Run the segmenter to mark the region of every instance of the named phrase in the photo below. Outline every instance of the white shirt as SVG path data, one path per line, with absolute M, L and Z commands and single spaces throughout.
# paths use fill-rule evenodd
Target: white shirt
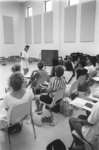
M 22 58 L 21 63 L 22 68 L 29 68 L 29 61 L 28 63 L 29 56 L 28 51 L 27 53 L 24 49 L 22 52 L 22 56 L 20 56 L 24 58 L 24 61 Z
M 96 68 L 92 65 L 88 66 L 86 66 L 85 69 L 87 69 L 89 74 L 94 73 L 92 72 L 96 71 Z
M 9 92 L 4 99 L 4 108 L 8 108 L 8 119 L 10 117 L 10 113 L 13 107 L 19 104 L 21 104 L 32 100 L 34 97 L 32 90 L 29 89 L 28 88 L 22 98 L 18 99 L 19 98 L 13 97 Z
M 99 102 L 97 103 L 96 103 L 92 109 L 90 116 L 88 118 L 88 122 L 92 124 L 94 125 L 92 126 L 83 126 L 82 129 L 82 133 L 85 139 L 91 142 L 97 134 L 98 136 L 99 134 Z

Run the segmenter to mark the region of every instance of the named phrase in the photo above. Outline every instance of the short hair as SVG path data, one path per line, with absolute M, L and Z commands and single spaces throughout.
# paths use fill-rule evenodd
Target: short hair
M 24 47 L 28 49 L 28 48 L 31 46 L 27 45 Z
M 80 76 L 87 75 L 88 75 L 88 73 L 87 69 L 83 68 L 84 69 L 79 69 L 76 71 L 77 75 L 77 80 Z
M 55 72 L 57 77 L 61 77 L 64 73 L 64 68 L 60 65 L 59 65 L 55 67 Z
M 13 73 L 14 72 L 21 71 L 21 66 L 17 64 L 13 65 L 11 69 Z
M 10 76 L 9 81 L 10 88 L 11 86 L 13 90 L 16 91 L 20 90 L 21 89 L 24 82 L 24 76 L 20 73 L 16 72 L 18 73 L 14 73 Z
M 43 62 L 39 62 L 37 65 L 40 70 L 42 69 L 44 65 Z

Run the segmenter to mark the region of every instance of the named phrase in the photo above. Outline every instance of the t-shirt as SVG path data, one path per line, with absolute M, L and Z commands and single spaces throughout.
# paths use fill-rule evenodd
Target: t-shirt
M 53 90 L 51 91 L 57 91 L 61 89 L 65 89 L 66 88 L 66 84 L 67 84 L 66 80 L 64 76 L 59 77 L 61 78 L 56 77 L 52 77 L 50 81 L 49 86 L 48 88 Z
M 47 72 L 44 70 L 38 70 L 38 71 L 40 75 L 39 79 L 38 80 L 38 85 L 45 83 L 43 82 L 46 81 L 48 82 L 49 81 L 49 77 Z
M 91 74 L 96 71 L 96 68 L 92 65 L 88 66 L 86 66 L 85 69 L 87 69 L 89 74 Z
M 99 135 L 99 102 L 97 103 L 96 103 L 92 109 L 90 116 L 88 118 L 88 122 L 94 125 L 92 126 L 83 126 L 82 129 L 82 133 L 85 139 L 89 141 L 92 141 L 95 136 L 95 135 Z
M 9 93 L 5 96 L 4 101 L 4 108 L 8 109 L 8 119 L 10 117 L 10 113 L 13 107 L 19 104 L 22 104 L 29 101 L 33 101 L 32 100 L 34 97 L 32 90 L 28 89 L 25 91 L 25 93 L 22 98 L 17 98 L 12 96 L 11 93 Z

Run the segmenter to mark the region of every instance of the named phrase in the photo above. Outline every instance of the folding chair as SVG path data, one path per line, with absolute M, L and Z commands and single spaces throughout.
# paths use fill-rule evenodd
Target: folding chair
M 22 122 L 28 117 L 26 116 L 30 116 L 32 127 L 33 127 L 34 137 L 36 140 L 36 133 L 34 125 L 33 117 L 32 112 L 32 101 L 28 101 L 30 102 L 24 102 L 26 103 L 19 104 L 13 107 L 10 113 L 9 123 L 7 129 L 9 144 L 11 150 L 11 142 L 10 135 L 8 131 L 8 128 L 15 124 L 16 123 Z

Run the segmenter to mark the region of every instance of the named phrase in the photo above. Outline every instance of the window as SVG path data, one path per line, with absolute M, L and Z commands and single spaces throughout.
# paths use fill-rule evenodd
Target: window
M 79 2 L 79 0 L 70 0 L 70 6 L 73 5 L 77 5 Z
M 53 11 L 52 10 L 52 1 L 51 0 L 47 0 L 46 2 L 45 0 L 45 12 Z
M 32 7 L 27 7 L 26 10 L 26 17 L 30 17 L 34 14 L 33 13 Z
M 77 5 L 79 2 L 79 0 L 66 0 L 66 6 L 68 6 Z

